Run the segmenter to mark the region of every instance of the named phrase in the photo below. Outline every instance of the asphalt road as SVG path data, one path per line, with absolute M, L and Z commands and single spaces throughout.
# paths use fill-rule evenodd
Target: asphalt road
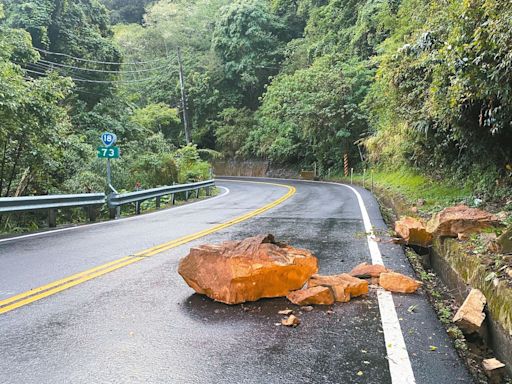
M 235 306 L 224 305 L 194 294 L 177 273 L 178 262 L 194 244 L 242 238 L 262 233 L 273 233 L 279 241 L 312 250 L 319 257 L 320 273 L 328 274 L 345 272 L 362 262 L 371 260 L 359 205 L 355 193 L 342 185 L 271 180 L 296 187 L 296 194 L 278 206 L 245 221 L 155 255 L 55 294 L 0 315 L 0 383 L 368 383 L 407 383 L 406 379 L 391 375 L 388 352 L 393 346 L 386 344 L 382 321 L 387 315 L 382 315 L 376 292 L 372 290 L 368 297 L 329 307 L 317 307 L 311 312 L 298 314 L 303 323 L 296 329 L 275 326 L 282 318 L 277 312 L 291 306 L 285 299 L 266 300 Z M 0 242 L 0 301 L 29 290 L 157 245 L 210 228 L 255 210 L 283 196 L 288 189 L 275 185 L 230 181 L 218 181 L 223 188 L 221 197 L 194 204 L 127 219 Z M 473 383 L 423 293 L 410 295 L 392 294 L 400 328 L 404 341 L 416 383 Z M 385 266 L 412 276 L 411 270 L 399 245 L 379 244 Z M 359 189 L 373 227 L 385 229 L 375 201 L 368 192 Z M 417 307 L 414 313 L 406 310 L 413 305 Z

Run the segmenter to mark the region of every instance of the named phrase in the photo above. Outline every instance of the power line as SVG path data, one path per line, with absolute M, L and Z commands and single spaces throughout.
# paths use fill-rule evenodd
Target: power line
M 84 79 L 83 75 L 78 76 L 69 69 L 61 68 L 56 68 L 51 66 L 47 64 L 43 64 L 38 62 L 39 63 L 30 63 L 26 64 L 16 63 L 17 64 L 23 66 L 27 65 L 38 71 L 42 71 L 46 72 L 51 71 L 55 71 L 62 76 L 69 77 L 76 81 L 107 84 L 108 83 L 134 83 L 148 81 L 155 79 L 156 81 L 157 77 L 153 77 L 140 79 L 126 80 L 97 80 L 86 77 Z M 169 73 L 177 73 L 177 71 L 166 72 Z
M 39 60 L 39 62 L 46 64 L 49 66 L 54 66 L 66 68 L 74 69 L 87 72 L 106 73 L 116 74 L 135 73 L 139 73 L 150 72 L 154 71 L 168 68 L 170 63 L 164 66 L 156 67 L 148 69 L 134 70 L 121 71 L 104 70 L 85 68 L 78 67 L 70 65 L 58 63 L 50 61 L 44 60 Z
M 122 84 L 127 83 L 131 83 L 148 82 L 153 80 L 157 80 L 157 77 L 153 77 L 149 78 L 133 80 L 112 80 L 108 81 L 104 80 L 97 80 L 83 79 L 69 76 L 63 75 L 65 77 L 69 77 L 74 81 L 78 82 L 82 82 L 102 84 L 114 84 L 118 83 Z M 46 72 L 41 72 L 32 70 L 25 68 L 23 68 L 24 71 L 35 74 L 44 76 L 48 76 Z
M 92 63 L 98 64 L 115 65 L 136 65 L 149 64 L 166 60 L 166 58 L 162 58 L 148 61 L 140 62 L 127 63 L 117 62 L 99 61 L 95 60 L 91 60 L 75 57 L 67 54 L 54 52 L 49 51 L 35 47 L 34 48 L 34 49 L 42 53 L 70 58 L 77 61 Z
M 62 68 L 56 68 L 52 66 L 50 66 L 46 64 L 42 64 L 38 62 L 39 63 L 29 63 L 22 65 L 24 66 L 28 65 L 29 66 L 33 69 L 40 71 L 44 71 L 45 73 L 53 71 L 57 72 L 59 75 L 69 77 L 73 77 L 77 80 L 95 80 L 87 77 L 79 77 L 74 74 L 70 73 L 72 71 Z

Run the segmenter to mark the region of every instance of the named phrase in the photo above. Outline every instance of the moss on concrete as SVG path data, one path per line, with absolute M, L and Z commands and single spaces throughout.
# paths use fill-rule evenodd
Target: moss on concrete
M 454 239 L 437 239 L 434 243 L 434 251 L 445 259 L 465 283 L 480 290 L 486 296 L 488 303 L 488 308 L 493 320 L 497 321 L 511 336 L 512 334 L 512 289 L 507 281 L 492 277 L 486 269 L 482 255 L 468 253 L 460 243 Z

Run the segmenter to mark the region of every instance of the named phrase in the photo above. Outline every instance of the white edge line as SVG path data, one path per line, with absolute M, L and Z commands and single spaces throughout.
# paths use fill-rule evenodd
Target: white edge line
M 201 204 L 213 201 L 226 196 L 231 192 L 229 188 L 222 186 L 217 186 L 217 188 L 223 189 L 225 192 L 217 196 L 180 206 L 168 208 L 140 215 L 127 217 L 114 220 L 109 220 L 96 223 L 90 223 L 64 228 L 51 230 L 30 234 L 23 235 L 2 239 L 0 239 L 0 243 L 14 242 L 20 240 L 37 237 L 48 236 L 57 233 L 89 228 L 102 225 L 112 224 L 125 222 L 133 220 L 139 220 L 147 217 L 165 213 Z
M 379 290 L 377 294 L 388 360 L 392 382 L 394 384 L 415 384 L 416 382 L 409 356 L 403 335 L 391 292 Z M 372 239 L 375 237 L 369 215 L 363 199 L 360 193 L 354 188 L 345 184 L 330 182 L 289 179 L 274 179 L 276 180 L 305 182 L 323 184 L 330 184 L 345 187 L 349 189 L 356 195 L 360 209 L 366 233 L 368 233 L 367 240 L 373 264 L 384 265 L 381 253 L 377 243 Z M 223 180 L 236 182 L 236 180 L 224 179 Z
M 391 292 L 379 290 L 377 294 L 382 323 L 391 378 L 393 384 L 412 384 L 416 383 L 412 367 L 400 324 Z M 354 188 L 345 184 L 329 183 L 346 187 L 353 191 L 357 198 L 361 212 L 366 233 L 368 233 L 367 240 L 373 264 L 384 265 L 381 253 L 377 243 L 373 240 L 374 236 L 373 229 L 368 213 L 361 194 Z

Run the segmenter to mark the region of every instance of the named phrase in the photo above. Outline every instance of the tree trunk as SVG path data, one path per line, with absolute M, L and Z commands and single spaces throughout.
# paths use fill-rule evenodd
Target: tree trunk
M 5 164 L 6 160 L 7 142 L 7 137 L 4 143 L 3 149 L 2 162 L 0 168 L 0 196 L 2 195 L 3 185 L 4 180 Z
M 30 167 L 27 167 L 24 172 L 21 178 L 15 193 L 13 197 L 17 197 L 22 196 L 28 186 L 30 182 L 31 176 L 32 176 L 30 172 Z
M 16 152 L 16 156 L 13 164 L 10 177 L 8 183 L 6 187 L 6 192 L 4 196 L 8 198 L 10 191 L 12 183 L 16 175 L 16 169 L 21 155 L 22 147 L 22 143 L 21 138 L 18 142 L 18 147 Z

